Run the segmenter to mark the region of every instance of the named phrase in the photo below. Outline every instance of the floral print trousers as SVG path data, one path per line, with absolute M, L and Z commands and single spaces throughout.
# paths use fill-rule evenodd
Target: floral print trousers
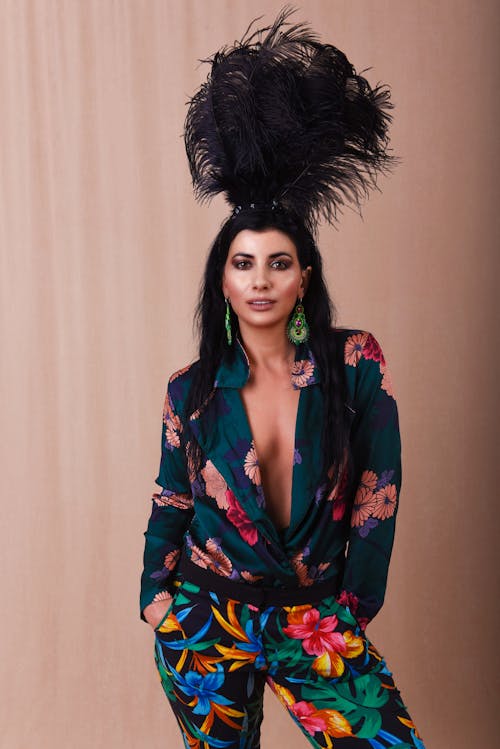
M 169 609 L 155 629 L 155 660 L 163 688 L 181 729 L 185 747 L 199 749 L 233 747 L 237 749 L 258 749 L 260 745 L 260 726 L 262 721 L 264 688 L 267 683 L 313 747 L 351 749 L 425 749 L 384 659 L 360 628 L 348 607 L 338 603 L 333 595 L 318 601 L 286 606 L 269 603 L 259 606 L 237 600 L 217 592 L 185 579 L 178 586 Z

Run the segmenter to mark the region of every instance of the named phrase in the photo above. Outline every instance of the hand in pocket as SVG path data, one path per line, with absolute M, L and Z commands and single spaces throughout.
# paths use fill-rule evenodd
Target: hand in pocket
M 153 629 L 156 630 L 161 624 L 168 614 L 172 605 L 172 597 L 155 602 L 154 602 L 145 607 L 144 612 L 144 616 Z

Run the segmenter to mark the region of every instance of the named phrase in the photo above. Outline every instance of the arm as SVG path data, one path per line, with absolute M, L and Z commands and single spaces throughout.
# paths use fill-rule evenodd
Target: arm
M 348 605 L 364 630 L 382 606 L 384 600 L 390 559 L 394 540 L 395 524 L 402 478 L 400 436 L 397 405 L 393 395 L 391 379 L 381 348 L 371 333 L 363 332 L 346 344 L 347 348 L 355 342 L 352 351 L 346 350 L 346 361 L 357 366 L 356 389 L 356 415 L 353 422 L 351 440 L 355 477 L 354 497 L 351 512 L 349 540 L 343 580 L 339 602 Z
M 147 622 L 143 609 L 151 603 L 169 599 L 174 590 L 173 581 L 180 556 L 183 537 L 191 521 L 193 514 L 193 500 L 187 467 L 185 454 L 181 446 L 180 437 L 183 430 L 182 421 L 176 412 L 171 390 L 173 375 L 169 381 L 165 398 L 163 412 L 161 459 L 159 473 L 155 481 L 163 490 L 158 493 L 154 493 L 152 498 L 153 504 L 145 535 L 145 543 L 143 560 L 144 566 L 141 578 L 140 603 L 140 618 Z

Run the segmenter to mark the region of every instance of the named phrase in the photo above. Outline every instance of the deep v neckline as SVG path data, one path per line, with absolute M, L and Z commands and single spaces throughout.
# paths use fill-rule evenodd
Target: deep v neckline
M 276 525 L 269 512 L 262 477 L 262 473 L 260 472 L 260 482 L 259 486 L 263 508 L 269 521 L 280 538 L 284 537 L 293 527 L 294 519 L 294 508 L 296 505 L 295 496 L 295 475 L 296 457 L 298 446 L 298 441 L 301 412 L 301 405 L 303 401 L 303 389 L 295 388 L 299 390 L 299 396 L 296 407 L 292 458 L 290 510 L 288 524 L 282 528 Z M 261 466 L 257 449 L 249 418 L 243 397 L 242 388 L 237 390 L 237 396 L 241 412 L 243 416 L 242 420 L 246 431 L 245 438 L 254 450 L 255 460 L 260 471 Z

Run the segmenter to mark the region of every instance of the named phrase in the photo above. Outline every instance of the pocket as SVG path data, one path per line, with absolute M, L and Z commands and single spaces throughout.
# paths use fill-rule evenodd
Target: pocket
M 177 588 L 172 597 L 169 605 L 163 617 L 154 628 L 153 631 L 157 633 L 171 614 L 175 601 L 182 587 L 182 582 Z

